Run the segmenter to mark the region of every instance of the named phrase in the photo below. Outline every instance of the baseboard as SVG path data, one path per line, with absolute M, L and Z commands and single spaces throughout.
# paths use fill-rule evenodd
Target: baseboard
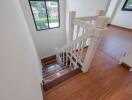
M 44 86 L 43 81 L 41 84 L 40 82 L 41 89 L 43 100 L 45 100 L 44 90 Z
M 128 64 L 124 63 L 121 63 L 122 66 L 128 70 L 132 69 L 131 68 Z
M 132 31 L 132 29 L 131 29 L 124 27 L 116 25 L 110 24 L 108 24 L 108 26 L 112 26 L 115 27 L 126 30 L 131 31 Z

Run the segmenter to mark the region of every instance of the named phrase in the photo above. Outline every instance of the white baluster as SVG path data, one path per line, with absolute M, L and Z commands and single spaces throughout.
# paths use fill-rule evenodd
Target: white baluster
M 107 29 L 104 28 L 107 26 L 107 20 L 109 19 L 104 16 L 93 16 L 83 17 L 77 18 L 75 12 L 71 12 L 70 15 L 69 29 L 69 33 L 70 39 L 69 37 L 70 42 L 67 42 L 70 44 L 68 44 L 64 47 L 62 49 L 58 50 L 61 55 L 59 55 L 62 60 L 63 58 L 62 63 L 65 64 L 67 67 L 68 63 L 68 59 L 70 59 L 70 67 L 73 63 L 75 69 L 77 66 L 77 61 L 81 66 L 82 64 L 82 70 L 83 72 L 87 72 L 89 68 L 91 62 L 93 58 L 99 44 L 103 34 L 103 31 Z M 84 55 L 84 49 L 87 45 L 88 47 L 89 48 L 85 51 L 87 52 L 85 56 Z M 73 39 L 73 35 L 74 31 L 76 33 L 75 36 L 76 37 L 74 41 Z M 72 57 L 73 57 L 77 60 L 75 61 L 73 61 Z M 77 27 L 76 31 L 74 27 L 76 25 Z M 101 13 L 97 15 L 100 15 L 104 13 L 102 11 L 102 13 L 100 12 Z M 87 21 L 90 21 L 90 23 L 87 23 Z M 69 52 L 70 54 L 72 56 L 69 56 Z M 83 62 L 82 60 L 83 58 Z M 90 38 L 92 39 L 89 39 Z
M 77 39 L 79 37 L 78 34 L 79 36 L 80 26 L 77 26 L 76 37 Z

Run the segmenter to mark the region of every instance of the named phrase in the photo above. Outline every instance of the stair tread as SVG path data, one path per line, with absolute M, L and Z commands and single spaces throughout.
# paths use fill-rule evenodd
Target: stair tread
M 44 73 L 44 77 L 46 77 L 56 73 L 56 72 L 60 72 L 59 71 L 64 69 L 65 68 L 67 67 L 65 66 L 61 66 L 60 68 L 54 69 L 56 70 L 49 72 L 45 72 L 49 69 L 46 69 Z
M 44 62 L 42 62 L 46 64 L 54 61 L 56 62 L 56 59 L 54 59 Z
M 56 55 L 52 55 L 54 56 L 47 57 L 41 60 L 42 63 L 46 62 L 50 60 L 56 59 Z
M 52 81 L 70 72 L 75 69 L 68 67 L 65 68 L 53 74 L 46 77 L 44 77 L 44 81 L 46 85 L 47 84 Z
M 57 60 L 55 59 L 45 62 L 44 62 L 41 64 L 45 67 L 48 67 L 53 65 L 57 63 Z
M 66 73 L 61 72 L 64 74 L 60 76 L 53 79 L 54 80 L 48 81 L 47 80 L 47 84 L 44 79 L 44 90 L 46 91 L 52 88 L 66 80 L 80 73 L 82 71 L 80 70 L 82 69 L 79 68 L 75 69 Z M 55 76 L 54 75 L 54 77 L 55 77 Z

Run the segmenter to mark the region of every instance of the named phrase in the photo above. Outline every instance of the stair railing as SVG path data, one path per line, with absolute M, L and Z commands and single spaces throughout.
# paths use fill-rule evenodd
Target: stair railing
M 94 56 L 98 46 L 102 38 L 103 34 L 106 30 L 108 28 L 106 28 L 108 20 L 108 18 L 104 16 L 100 16 L 86 17 L 82 17 L 76 18 L 72 16 L 70 17 L 74 18 L 71 20 L 71 18 L 69 19 L 73 22 L 70 23 L 73 29 L 69 29 L 73 32 L 76 30 L 73 27 L 73 26 L 77 26 L 76 34 L 77 34 L 76 38 L 72 41 L 63 47 L 56 50 L 56 54 L 58 63 L 62 64 L 66 66 L 74 66 L 73 68 L 75 69 L 80 67 L 83 72 L 87 72 L 90 66 L 92 60 Z M 75 12 L 70 12 L 71 14 L 69 15 L 75 15 Z M 90 22 L 93 20 L 95 22 Z M 80 36 L 78 35 L 79 33 L 81 34 Z

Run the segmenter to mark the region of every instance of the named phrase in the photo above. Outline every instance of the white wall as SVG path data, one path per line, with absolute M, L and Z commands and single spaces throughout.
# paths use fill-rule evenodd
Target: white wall
M 105 10 L 108 2 L 108 0 L 67 0 L 67 12 L 70 11 L 77 11 L 77 16 L 86 16 L 95 15 L 96 14 L 96 10 Z
M 116 11 L 112 21 L 112 24 L 117 25 L 122 27 L 126 27 L 127 28 L 132 29 L 132 22 L 131 18 L 132 16 L 132 12 L 130 11 L 122 11 L 121 9 L 124 4 L 125 0 L 120 0 L 120 3 Z
M 1 0 L 0 5 L 0 53 L 0 100 L 42 100 L 42 95 L 41 91 L 40 84 L 42 77 L 40 70 L 41 65 L 38 58 L 34 45 L 23 14 L 19 4 L 18 0 Z
M 99 10 L 107 10 L 107 7 L 109 3 L 109 0 L 67 0 L 66 7 L 66 14 L 67 18 L 66 19 L 66 31 L 67 41 L 69 41 L 69 36 L 70 36 L 68 32 L 69 28 L 68 29 L 69 24 L 68 26 L 69 22 L 68 24 L 69 18 L 69 11 L 76 11 L 77 17 L 78 17 L 82 16 L 80 17 L 89 16 L 96 15 L 96 11 Z
M 108 10 L 106 14 L 106 16 L 110 18 L 110 20 L 109 22 L 110 24 L 114 16 L 114 14 L 116 10 L 119 3 L 119 0 L 111 0 L 110 4 L 108 8 Z
M 21 6 L 22 6 L 25 17 L 28 23 L 28 25 L 32 34 L 33 38 L 34 41 L 39 55 L 41 59 L 42 58 L 52 55 L 53 53 L 54 55 L 54 51 L 56 50 L 53 50 L 57 47 L 60 47 L 64 45 L 66 42 L 65 27 L 65 4 L 66 6 L 65 0 L 59 0 L 60 2 L 60 19 L 61 25 L 60 25 L 61 27 L 59 28 L 47 30 L 40 31 L 36 31 L 36 30 L 33 19 L 29 5 L 28 0 L 20 0 L 21 2 Z

